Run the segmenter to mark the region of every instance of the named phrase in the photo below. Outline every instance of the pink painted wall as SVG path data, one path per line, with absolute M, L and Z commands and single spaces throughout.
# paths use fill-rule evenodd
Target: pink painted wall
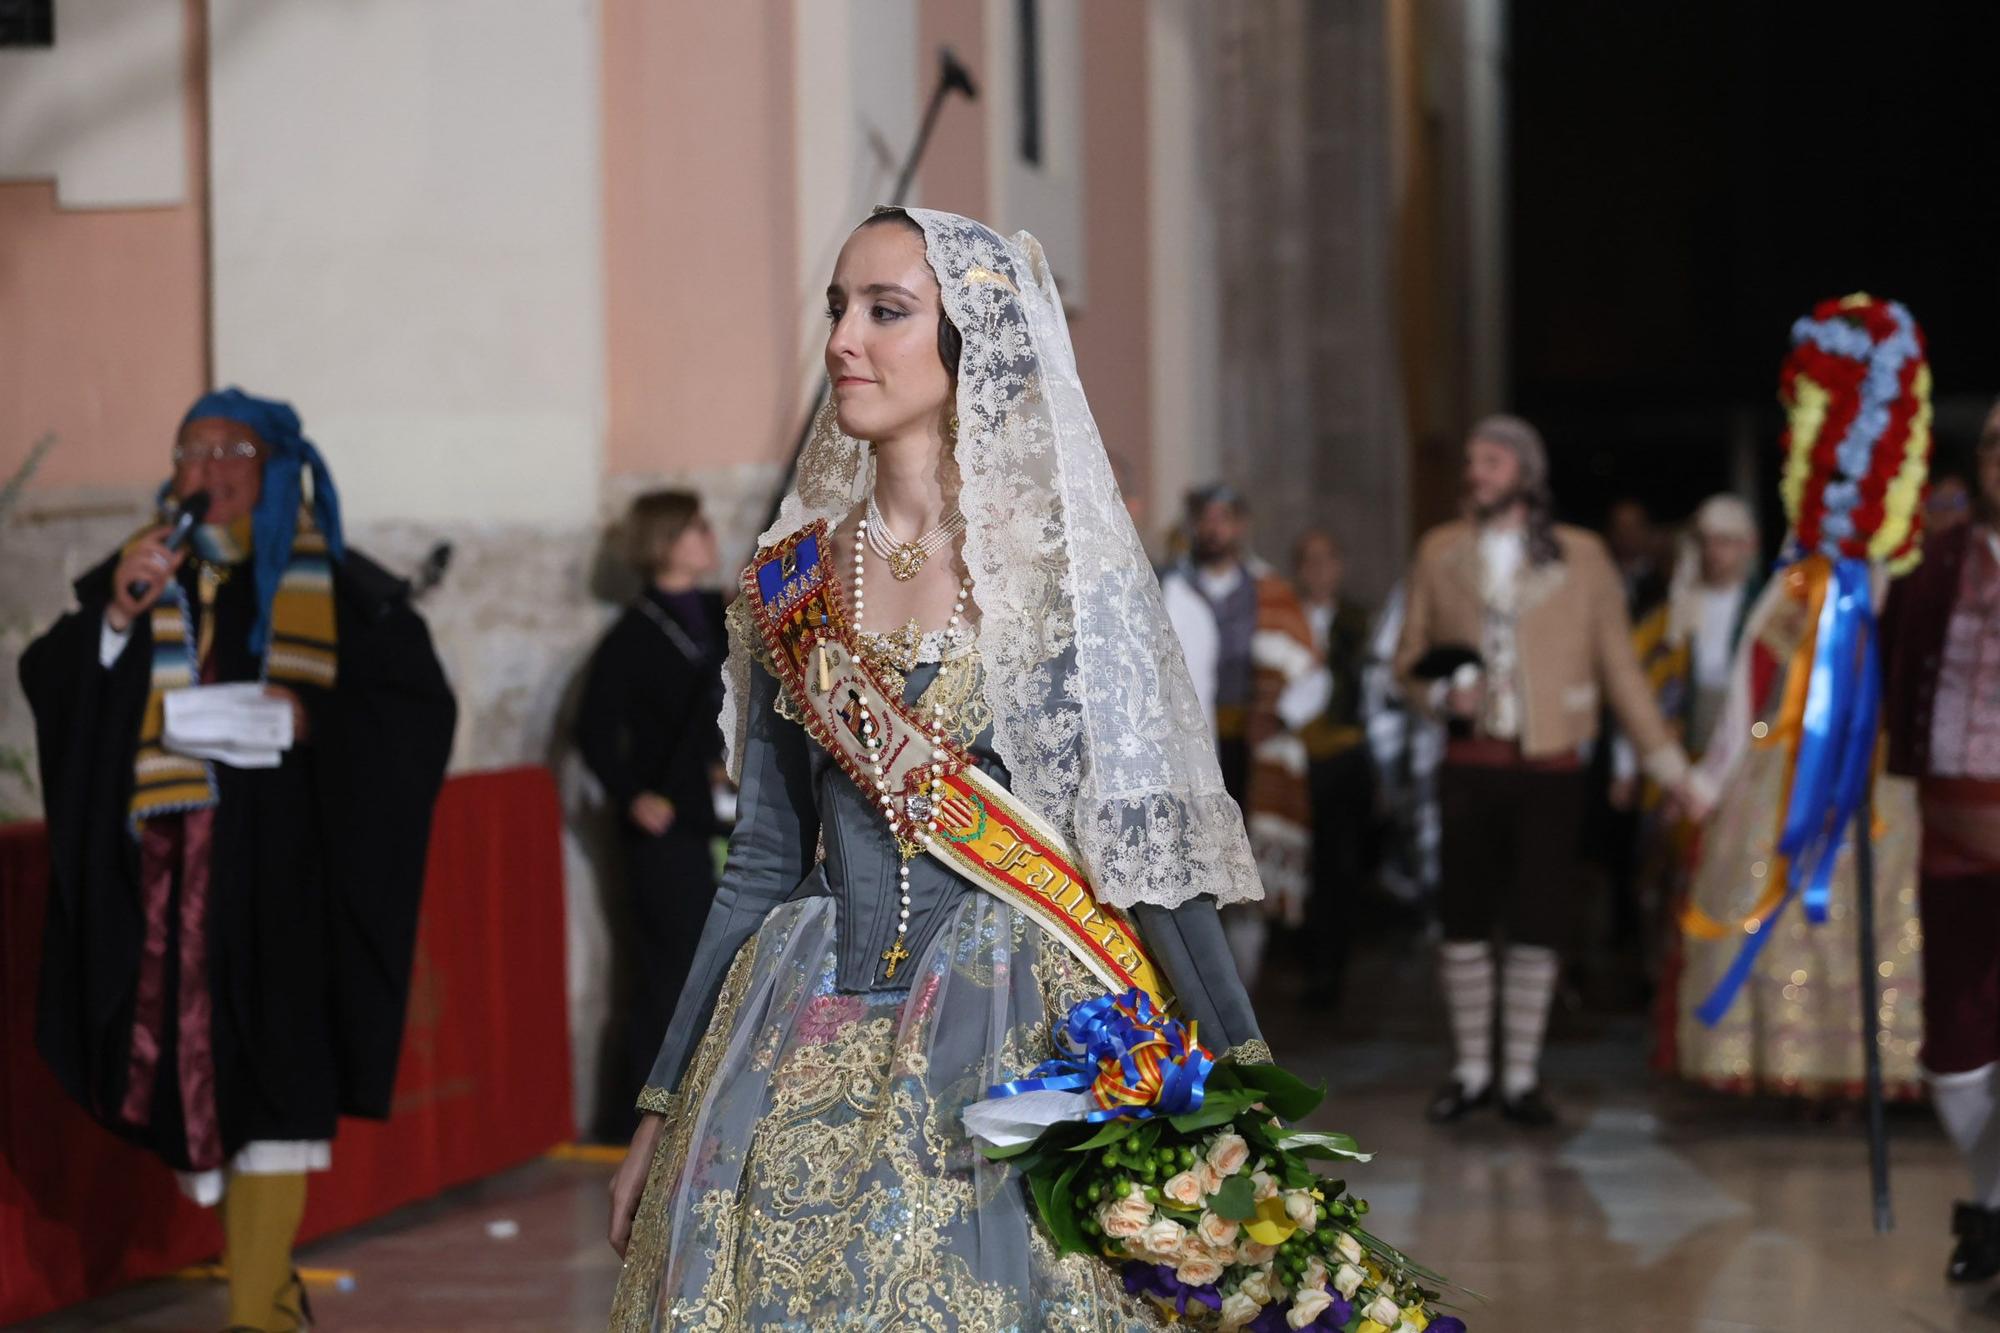
M 919 196 L 922 205 L 987 221 L 991 204 L 985 90 L 997 73 L 987 68 L 983 0 L 924 0 L 919 9 L 919 95 L 926 103 L 937 83 L 940 46 L 950 45 L 970 71 L 983 96 L 972 103 L 956 95 L 945 103 L 918 174 Z
M 190 162 L 188 200 L 175 208 L 58 209 L 53 182 L 0 183 L 0 478 L 11 474 L 45 430 L 60 436 L 31 483 L 35 491 L 76 486 L 125 486 L 164 478 L 175 425 L 190 402 L 207 387 L 209 335 L 207 303 L 204 38 L 201 0 L 183 0 L 189 15 L 184 66 Z
M 1073 316 L 1072 330 L 1080 372 L 1103 440 L 1121 469 L 1121 483 L 1139 495 L 1146 495 L 1152 453 L 1149 355 L 1151 303 L 1148 281 L 1150 249 L 1145 0 L 1090 0 L 1082 10 L 1085 223 L 1089 293 L 1088 306 Z M 1156 526 L 1159 515 L 1144 515 L 1147 527 Z
M 606 0 L 602 10 L 608 415 L 607 466 L 612 473 L 655 472 L 780 458 L 795 427 L 799 313 L 791 275 L 795 272 L 791 6 L 773 4 L 659 4 L 643 0 Z

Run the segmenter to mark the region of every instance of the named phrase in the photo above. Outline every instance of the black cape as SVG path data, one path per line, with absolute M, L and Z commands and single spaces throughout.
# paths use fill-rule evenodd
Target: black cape
M 432 813 L 449 755 L 456 703 L 405 584 L 351 549 L 334 570 L 339 675 L 333 690 L 294 686 L 309 713 L 310 735 L 271 770 L 215 766 L 218 788 L 206 930 L 216 1102 L 225 1156 L 252 1139 L 331 1139 L 338 1114 L 386 1118 L 400 1050 Z M 149 1147 L 176 1168 L 190 1167 L 176 1067 L 177 906 L 169 915 L 166 1031 L 147 1124 L 122 1120 L 145 919 L 141 902 L 139 847 L 127 820 L 137 733 L 150 686 L 151 622 L 142 616 L 112 667 L 100 665 L 103 610 L 109 600 L 115 557 L 77 581 L 78 610 L 65 615 L 22 656 L 19 674 L 35 716 L 52 863 L 37 1016 L 38 1047 L 66 1090 L 112 1131 Z M 215 675 L 221 682 L 257 679 L 247 639 L 256 609 L 248 566 L 223 585 L 216 603 Z M 180 575 L 194 606 L 192 561 Z

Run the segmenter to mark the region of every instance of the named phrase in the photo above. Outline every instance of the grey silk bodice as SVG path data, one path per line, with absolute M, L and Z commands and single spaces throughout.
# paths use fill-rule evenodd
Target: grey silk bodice
M 830 895 L 838 913 L 838 987 L 847 992 L 905 990 L 925 949 L 968 894 L 985 892 L 929 855 L 910 862 L 910 921 L 905 944 L 911 957 L 890 980 L 882 957 L 896 935 L 900 894 L 897 844 L 879 810 L 802 727 L 777 712 L 778 682 L 761 664 L 753 666 L 737 823 L 724 872 L 690 973 L 649 1081 L 649 1092 L 674 1089 L 703 1031 L 729 965 L 772 909 L 797 896 Z M 1129 913 L 1138 932 L 1174 991 L 1182 1017 L 1198 1020 L 1201 1041 L 1215 1053 L 1261 1039 L 1253 1011 L 1234 966 L 1214 903 L 1204 897 L 1171 909 L 1141 905 Z M 990 725 L 969 745 L 976 763 L 997 781 L 1008 783 L 1008 775 L 993 747 Z M 904 698 L 915 701 L 941 669 L 930 662 L 910 670 Z

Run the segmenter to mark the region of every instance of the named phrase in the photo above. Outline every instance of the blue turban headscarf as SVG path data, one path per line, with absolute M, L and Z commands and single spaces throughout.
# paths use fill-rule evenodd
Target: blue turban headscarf
M 250 650 L 261 659 L 270 644 L 272 602 L 290 559 L 303 497 L 303 478 L 308 468 L 312 475 L 312 519 L 327 543 L 329 559 L 336 564 L 345 556 L 337 490 L 318 450 L 303 434 L 298 413 L 287 403 L 255 397 L 234 386 L 205 394 L 187 411 L 180 426 L 201 418 L 223 418 L 253 429 L 269 448 L 262 474 L 261 493 L 251 517 L 253 575 L 259 611 L 251 633 Z

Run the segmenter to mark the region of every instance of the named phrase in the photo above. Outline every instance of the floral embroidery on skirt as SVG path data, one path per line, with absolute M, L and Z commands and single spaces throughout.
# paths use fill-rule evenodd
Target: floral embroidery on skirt
M 830 897 L 805 898 L 775 909 L 737 959 L 681 1087 L 678 1115 L 660 1140 L 614 1310 L 615 1330 L 811 1331 L 912 1330 L 1132 1333 L 1166 1326 L 1154 1307 L 1127 1295 L 1114 1268 L 1084 1256 L 1058 1257 L 1033 1222 L 1031 1204 L 1013 1173 L 978 1156 L 962 1132 L 959 1113 L 991 1085 L 1039 1062 L 1049 1050 L 1049 1018 L 1103 988 L 1026 917 L 984 894 L 969 895 L 927 950 L 908 992 L 841 993 L 835 986 L 837 911 Z

